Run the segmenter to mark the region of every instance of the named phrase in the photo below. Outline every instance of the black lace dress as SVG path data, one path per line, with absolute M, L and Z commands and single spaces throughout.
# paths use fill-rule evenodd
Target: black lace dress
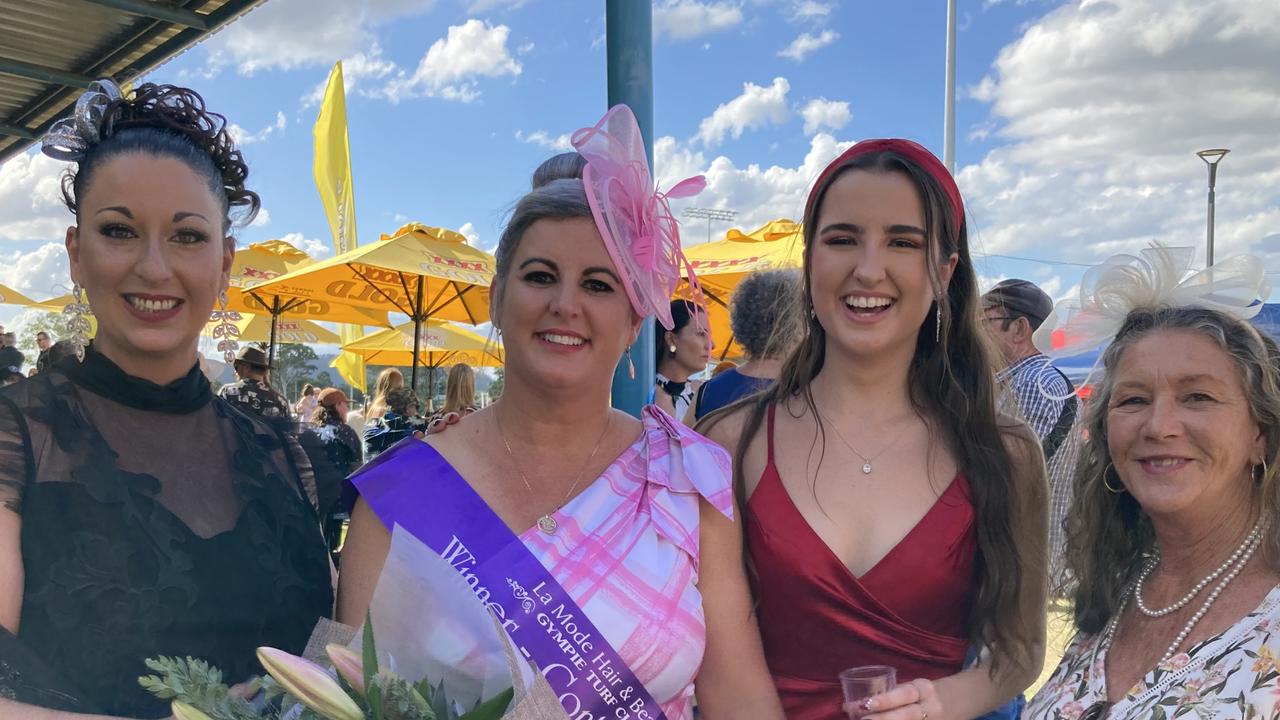
M 0 512 L 19 512 L 25 584 L 18 637 L 6 640 L 14 658 L 6 658 L 0 643 L 0 692 L 29 702 L 41 693 L 23 691 L 21 652 L 28 650 L 74 686 L 82 710 L 134 717 L 168 717 L 168 706 L 141 690 L 136 679 L 148 673 L 142 660 L 160 655 L 197 657 L 220 667 L 231 684 L 261 673 L 254 650 L 263 644 L 301 653 L 318 618 L 330 615 L 333 597 L 327 554 L 315 509 L 310 466 L 294 441 L 215 397 L 197 366 L 184 378 L 164 387 L 129 376 L 104 356 L 90 350 L 82 364 L 71 362 L 52 372 L 4 389 L 0 401 Z

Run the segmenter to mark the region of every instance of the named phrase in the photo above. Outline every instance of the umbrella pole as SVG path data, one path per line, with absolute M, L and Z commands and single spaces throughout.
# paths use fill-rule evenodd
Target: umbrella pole
M 415 324 L 411 376 L 411 387 L 417 392 L 418 362 L 422 325 L 424 318 L 422 314 L 423 290 L 424 277 L 418 276 L 416 292 L 416 302 L 412 309 L 414 313 L 413 318 Z
M 278 295 L 273 298 L 273 305 L 271 309 L 271 318 L 269 344 L 268 361 L 268 366 L 273 368 L 276 348 L 277 332 L 277 325 L 280 312 L 280 300 Z

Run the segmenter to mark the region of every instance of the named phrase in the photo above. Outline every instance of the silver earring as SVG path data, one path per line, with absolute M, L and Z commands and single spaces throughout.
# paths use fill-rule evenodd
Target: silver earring
M 935 344 L 940 343 L 941 325 L 942 320 L 941 315 L 940 302 L 937 302 L 935 308 Z
M 69 316 L 68 329 L 71 335 L 70 341 L 73 346 L 78 360 L 83 361 L 86 347 L 89 343 L 89 333 L 91 329 L 91 324 L 89 319 L 92 315 L 91 306 L 84 300 L 83 289 L 77 283 L 73 283 L 73 290 L 74 302 L 70 303 L 64 307 L 63 314 Z
M 233 364 L 239 347 L 238 337 L 240 336 L 240 328 L 234 323 L 242 318 L 237 311 L 227 311 L 228 297 L 224 289 L 219 296 L 219 310 L 212 312 L 212 319 L 218 321 L 212 333 L 213 337 L 218 340 L 217 350 L 222 352 L 227 364 Z

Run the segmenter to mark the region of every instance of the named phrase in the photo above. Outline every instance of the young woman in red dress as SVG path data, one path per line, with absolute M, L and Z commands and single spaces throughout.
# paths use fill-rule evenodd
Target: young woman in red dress
M 709 417 L 699 428 L 732 451 L 766 657 L 789 720 L 828 720 L 843 715 L 839 672 L 847 667 L 880 664 L 896 668 L 899 688 L 872 698 L 862 710 L 876 720 L 968 719 L 1001 706 L 1033 682 L 1042 665 L 1047 507 L 1043 462 L 1036 438 L 1019 422 L 996 416 L 992 363 L 979 322 L 977 280 L 969 254 L 962 199 L 950 174 L 931 153 L 909 140 L 872 140 L 857 144 L 828 166 L 811 191 L 804 215 L 803 341 L 791 355 L 772 389 Z M 969 649 L 982 648 L 979 661 L 965 669 Z

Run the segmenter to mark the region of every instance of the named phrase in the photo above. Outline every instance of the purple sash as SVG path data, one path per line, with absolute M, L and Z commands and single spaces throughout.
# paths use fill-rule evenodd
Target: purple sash
M 517 648 L 539 668 L 572 719 L 667 720 L 659 705 L 564 588 L 448 462 L 430 445 L 409 437 L 389 449 L 351 476 L 364 500 L 387 527 L 401 526 L 449 562 L 466 580 L 481 601 L 496 615 Z

